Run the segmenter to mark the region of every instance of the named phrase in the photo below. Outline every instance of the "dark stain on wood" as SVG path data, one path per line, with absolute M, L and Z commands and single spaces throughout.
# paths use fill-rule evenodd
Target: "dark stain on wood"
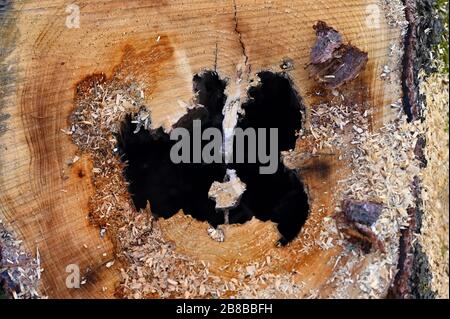
M 161 35 L 158 42 L 151 46 L 144 48 L 138 48 L 132 44 L 127 43 L 119 48 L 121 56 L 120 62 L 112 67 L 112 73 L 110 77 L 105 74 L 109 68 L 105 67 L 104 73 L 96 73 L 86 76 L 78 81 L 75 85 L 75 100 L 84 98 L 86 94 L 90 94 L 89 90 L 93 87 L 95 83 L 103 83 L 113 80 L 113 79 L 127 84 L 131 81 L 141 84 L 145 92 L 145 96 L 149 96 L 155 91 L 158 86 L 159 80 L 168 75 L 162 66 L 166 64 L 175 63 L 175 58 L 174 56 L 175 50 L 171 44 L 169 37 L 165 35 Z
M 329 160 L 321 158 L 321 155 L 317 155 L 309 158 L 308 159 L 298 163 L 296 171 L 297 170 L 301 176 L 312 175 L 321 179 L 325 180 L 329 178 L 331 174 L 331 165 Z
M 147 48 L 137 48 L 130 44 L 125 45 L 122 50 L 123 54 L 121 63 L 114 68 L 113 73 L 113 77 L 119 81 L 123 81 L 125 83 L 130 79 L 144 86 L 145 95 L 150 96 L 157 88 L 162 79 L 168 76 L 167 70 L 164 66 L 168 64 L 175 65 L 175 51 L 168 36 L 164 35 L 160 35 L 159 42 Z
M 75 101 L 79 100 L 84 98 L 91 93 L 92 88 L 94 88 L 98 85 L 103 83 L 107 80 L 107 76 L 103 73 L 95 73 L 93 74 L 88 76 L 76 83 L 75 88 Z
M 77 173 L 79 178 L 83 178 L 85 175 L 85 174 L 84 170 L 80 168 L 78 171 L 78 173 Z

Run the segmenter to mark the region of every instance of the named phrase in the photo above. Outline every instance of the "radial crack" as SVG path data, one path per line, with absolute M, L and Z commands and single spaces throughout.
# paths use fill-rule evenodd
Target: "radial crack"
M 244 65 L 248 72 L 249 74 L 250 72 L 250 65 L 248 64 L 248 60 L 249 60 L 245 45 L 242 38 L 242 34 L 239 30 L 239 23 L 237 15 L 237 7 L 236 0 L 233 0 L 234 14 L 234 18 L 235 26 L 234 30 L 238 36 L 238 39 L 242 50 L 242 54 L 244 57 Z

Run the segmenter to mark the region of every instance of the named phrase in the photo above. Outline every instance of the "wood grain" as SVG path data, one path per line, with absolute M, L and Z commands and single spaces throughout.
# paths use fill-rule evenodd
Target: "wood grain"
M 35 1 L 8 1 L 0 13 L 0 80 L 1 86 L 0 109 L 0 140 L 0 218 L 7 222 L 33 253 L 39 246 L 44 270 L 42 282 L 43 293 L 52 297 L 112 297 L 119 278 L 117 268 L 108 269 L 103 266 L 114 254 L 110 241 L 99 237 L 99 230 L 87 222 L 87 202 L 93 191 L 90 179 L 89 158 L 82 158 L 77 165 L 69 167 L 66 162 L 73 158 L 77 148 L 61 130 L 68 127 L 68 116 L 73 108 L 75 84 L 90 74 L 103 72 L 110 75 L 119 64 L 146 85 L 145 97 L 152 110 L 154 125 L 169 127 L 181 112 L 178 102 L 192 99 L 192 75 L 207 69 L 216 69 L 221 77 L 236 81 L 236 69 L 246 55 L 251 77 L 261 70 L 279 71 L 283 58 L 291 58 L 296 66 L 288 73 L 308 107 L 314 100 L 308 93 L 315 87 L 305 68 L 315 36 L 312 26 L 319 18 L 343 33 L 345 40 L 369 53 L 369 63 L 361 78 L 368 90 L 367 98 L 374 107 L 374 126 L 379 126 L 393 114 L 388 105 L 399 99 L 400 89 L 381 80 L 379 74 L 388 57 L 389 44 L 399 38 L 398 30 L 389 28 L 382 13 L 379 28 L 366 23 L 368 6 L 377 4 L 377 0 L 298 0 L 292 1 L 240 0 L 232 1 L 130 0 L 75 1 L 81 11 L 80 28 L 70 29 L 65 26 L 67 0 Z M 200 249 L 197 245 L 182 244 L 188 230 L 204 237 L 204 227 L 182 215 L 161 223 L 167 238 L 175 242 L 180 252 L 199 259 L 199 253 L 209 251 L 205 258 L 218 265 L 235 247 L 233 239 L 222 246 L 215 242 Z M 288 250 L 279 249 L 276 253 L 288 261 L 293 248 L 300 248 L 309 228 L 313 234 L 314 222 L 324 216 L 317 211 L 325 206 L 329 212 L 333 206 L 325 192 L 330 191 L 343 173 L 333 159 L 329 162 L 331 173 L 325 179 L 305 176 L 312 200 L 311 218 L 300 236 Z M 296 261 L 300 273 L 309 274 L 309 287 L 318 287 L 332 270 L 325 263 L 334 252 L 316 252 Z M 249 232 L 257 234 L 253 241 L 258 241 L 259 232 L 269 232 L 260 242 L 265 248 L 247 258 L 262 258 L 264 250 L 273 249 L 273 225 L 254 221 L 241 227 L 230 226 L 229 236 L 246 236 Z M 65 285 L 65 267 L 72 262 L 92 270 L 92 280 L 80 289 L 67 289 Z M 79 179 L 75 171 L 81 167 L 87 172 L 85 178 Z M 252 240 L 240 248 L 251 251 Z M 225 250 L 218 255 L 212 251 Z

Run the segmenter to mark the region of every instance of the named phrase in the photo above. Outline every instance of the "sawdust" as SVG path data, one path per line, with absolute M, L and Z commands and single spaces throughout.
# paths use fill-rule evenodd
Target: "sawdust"
M 402 0 L 379 0 L 379 3 L 382 8 L 383 13 L 384 11 L 385 18 L 387 22 L 390 27 L 400 29 L 402 36 L 406 35 L 407 30 L 408 26 L 408 23 L 405 18 L 405 7 Z
M 237 275 L 229 280 L 209 273 L 208 265 L 177 253 L 173 244 L 164 240 L 158 225 L 152 217 L 149 205 L 144 212 L 136 212 L 131 201 L 122 173 L 124 165 L 116 154 L 116 137 L 120 123 L 128 113 L 146 129 L 150 113 L 147 106 L 143 104 L 139 88 L 132 84 L 123 85 L 98 77 L 77 102 L 77 107 L 72 117 L 72 127 L 66 131 L 83 152 L 90 154 L 94 168 L 93 182 L 96 190 L 90 201 L 90 219 L 101 227 L 112 240 L 116 248 L 116 257 L 126 266 L 121 271 L 123 280 L 117 291 L 118 296 L 130 298 L 166 297 L 227 297 L 295 298 L 299 296 L 304 285 L 296 280 L 293 272 L 282 275 L 270 273 L 267 268 L 269 261 L 244 265 L 226 265 Z M 372 226 L 372 230 L 386 246 L 386 254 L 376 251 L 365 255 L 360 248 L 352 244 L 338 231 L 333 218 L 325 218 L 316 226 L 323 228 L 314 244 L 325 250 L 342 246 L 343 252 L 335 261 L 334 272 L 327 283 L 339 286 L 331 297 L 343 297 L 353 295 L 377 298 L 384 297 L 396 272 L 399 232 L 409 219 L 405 210 L 415 202 L 410 187 L 413 176 L 420 174 L 414 155 L 414 146 L 421 131 L 418 123 L 408 124 L 399 111 L 399 117 L 376 132 L 371 133 L 371 107 L 368 103 L 355 104 L 345 99 L 346 92 L 334 92 L 334 104 L 320 104 L 311 107 L 309 126 L 300 132 L 300 139 L 310 139 L 312 147 L 311 154 L 327 153 L 334 154 L 350 165 L 352 172 L 348 178 L 339 182 L 339 186 L 334 195 L 334 202 L 338 203 L 345 198 L 376 201 L 384 204 L 385 208 L 379 220 Z M 303 153 L 294 151 L 285 156 L 285 162 L 293 161 Z M 319 298 L 318 291 L 310 291 L 306 296 Z M 360 271 L 361 277 L 355 278 L 352 273 Z M 356 294 L 350 292 L 354 289 L 358 290 Z
M 119 125 L 127 114 L 131 114 L 139 129 L 150 129 L 151 110 L 144 102 L 142 89 L 135 83 L 121 83 L 99 76 L 81 86 L 76 103 L 77 107 L 72 117 L 72 126 L 64 132 L 71 135 L 81 151 L 90 155 L 93 163 L 93 181 L 95 192 L 90 201 L 90 219 L 106 233 L 115 245 L 116 257 L 125 266 L 121 271 L 123 279 L 117 290 L 117 296 L 129 298 L 180 297 L 189 298 L 220 298 L 228 297 L 251 298 L 297 298 L 302 295 L 310 298 L 329 297 L 342 298 L 353 296 L 364 298 L 381 298 L 386 296 L 388 288 L 396 273 L 400 229 L 408 223 L 407 208 L 414 205 L 414 198 L 410 187 L 413 177 L 419 174 L 419 166 L 414 156 L 414 148 L 417 138 L 422 130 L 419 123 L 408 124 L 401 114 L 401 101 L 397 102 L 398 116 L 380 129 L 372 132 L 372 106 L 366 102 L 354 104 L 345 90 L 331 90 L 332 99 L 308 108 L 308 124 L 299 133 L 299 139 L 309 141 L 311 148 L 306 154 L 303 150 L 296 150 L 283 154 L 284 165 L 294 168 L 300 162 L 322 156 L 335 156 L 350 167 L 351 172 L 346 180 L 339 181 L 337 189 L 333 190 L 333 202 L 338 203 L 345 198 L 376 201 L 384 204 L 383 214 L 372 227 L 372 231 L 385 244 L 386 252 L 375 251 L 365 254 L 361 248 L 352 244 L 337 228 L 333 214 L 340 214 L 339 206 L 315 225 L 320 231 L 317 237 L 302 243 L 300 254 L 306 254 L 314 245 L 323 250 L 341 249 L 341 253 L 331 260 L 333 272 L 324 286 L 334 287 L 328 295 L 315 289 L 305 293 L 305 283 L 298 281 L 295 272 L 287 272 L 283 275 L 271 273 L 267 268 L 277 262 L 276 256 L 267 256 L 265 261 L 242 265 L 223 265 L 235 275 L 230 278 L 223 278 L 210 272 L 207 264 L 177 253 L 173 244 L 164 240 L 158 224 L 151 215 L 149 206 L 143 212 L 136 212 L 127 190 L 127 185 L 122 174 L 124 166 L 117 154 L 115 134 L 119 133 Z M 405 29 L 404 14 L 400 7 L 400 1 L 382 1 L 392 20 L 392 28 Z M 391 46 L 391 63 L 398 66 L 403 50 L 401 40 Z M 389 76 L 396 75 L 395 81 L 399 81 L 398 74 L 400 70 L 392 70 L 389 65 Z
M 348 178 L 339 181 L 337 187 L 331 191 L 334 203 L 340 203 L 345 199 L 352 199 L 382 203 L 384 208 L 380 217 L 370 229 L 384 246 L 384 251 L 376 250 L 366 254 L 358 245 L 354 245 L 339 231 L 334 219 L 330 217 L 325 218 L 316 226 L 321 228 L 320 236 L 316 240 L 315 244 L 325 250 L 341 247 L 343 251 L 334 259 L 333 272 L 324 287 L 331 287 L 331 293 L 320 293 L 318 297 L 344 298 L 352 296 L 363 298 L 382 298 L 386 296 L 389 287 L 395 277 L 399 253 L 398 249 L 400 230 L 408 225 L 408 218 L 407 208 L 415 206 L 415 199 L 411 185 L 414 177 L 420 175 L 420 164 L 414 153 L 417 140 L 424 130 L 420 122 L 408 123 L 401 109 L 401 101 L 397 102 L 393 118 L 379 129 L 372 128 L 372 106 L 366 102 L 354 104 L 349 97 L 349 92 L 344 89 L 331 91 L 331 97 L 325 97 L 325 101 L 310 107 L 308 124 L 300 133 L 300 137 L 310 148 L 283 154 L 283 161 L 287 167 L 301 167 L 311 158 L 319 158 L 323 156 L 335 156 L 346 165 Z M 335 207 L 336 216 L 341 215 L 341 207 Z
M 401 228 L 407 225 L 408 219 L 407 208 L 414 205 L 414 197 L 410 186 L 414 176 L 419 175 L 419 164 L 414 155 L 414 147 L 422 129 L 420 123 L 407 123 L 406 118 L 399 112 L 399 117 L 373 133 L 369 131 L 369 118 L 370 111 L 353 107 L 321 104 L 313 108 L 310 131 L 319 144 L 312 150 L 317 153 L 328 152 L 339 154 L 339 159 L 350 162 L 351 172 L 347 179 L 339 181 L 333 201 L 338 203 L 347 198 L 384 203 L 384 210 L 379 220 L 370 228 L 385 245 L 386 254 L 376 251 L 366 255 L 357 247 L 353 247 L 348 241 L 343 241 L 341 235 L 336 235 L 336 227 L 329 225 L 322 231 L 319 241 L 325 250 L 340 245 L 345 248 L 339 259 L 348 261 L 332 275 L 327 283 L 337 288 L 329 297 L 341 298 L 356 295 L 350 292 L 358 288 L 357 295 L 363 298 L 380 298 L 385 296 L 396 271 L 398 255 L 398 242 Z M 357 267 L 366 267 L 357 281 L 351 274 L 356 271 Z M 330 245 L 324 245 L 328 238 L 337 239 Z M 340 208 L 336 206 L 336 212 L 340 214 Z
M 350 116 L 348 107 L 325 105 L 319 108 L 319 115 L 325 118 L 318 123 L 333 123 L 328 125 L 316 125 L 321 129 L 315 135 L 319 136 L 323 131 L 326 138 L 317 152 L 323 152 L 320 148 L 325 147 L 339 154 L 339 160 L 349 160 L 351 171 L 347 179 L 339 181 L 334 200 L 338 203 L 347 198 L 359 200 L 380 202 L 384 204 L 383 214 L 370 229 L 384 245 L 385 252 L 376 251 L 366 254 L 360 249 L 340 240 L 335 243 L 345 248 L 336 259 L 334 267 L 335 271 L 326 284 L 335 288 L 333 292 L 325 297 L 342 298 L 356 295 L 362 298 L 382 298 L 386 296 L 387 291 L 395 276 L 399 253 L 398 246 L 401 228 L 408 225 L 407 209 L 416 205 L 411 186 L 414 177 L 420 174 L 419 162 L 415 159 L 414 150 L 417 140 L 423 129 L 420 123 L 408 123 L 402 113 L 402 103 L 400 99 L 391 104 L 391 108 L 398 110 L 397 116 L 391 119 L 381 128 L 372 132 L 366 119 L 371 117 L 371 107 L 359 108 Z M 391 27 L 398 29 L 401 36 L 398 41 L 390 43 L 389 59 L 380 71 L 380 76 L 394 87 L 400 87 L 401 79 L 401 62 L 403 54 L 403 43 L 401 38 L 405 35 L 408 24 L 404 15 L 404 7 L 401 1 L 383 1 L 380 4 L 385 14 L 386 20 Z M 326 228 L 332 230 L 329 234 L 323 233 L 321 237 L 333 236 L 337 230 L 330 226 Z M 336 214 L 341 214 L 341 208 L 336 206 Z M 360 273 L 355 278 L 353 273 Z M 332 111 L 327 115 L 327 109 Z M 346 141 L 342 136 L 347 136 Z
M 400 88 L 402 84 L 402 76 L 404 44 L 404 36 L 406 35 L 408 27 L 408 22 L 405 16 L 405 7 L 402 0 L 378 0 L 381 7 L 388 25 L 391 29 L 396 29 L 400 36 L 391 41 L 389 45 L 388 59 L 387 59 L 386 64 L 382 65 L 378 71 L 380 77 L 394 88 Z M 391 107 L 396 108 L 401 107 L 401 92 L 397 92 L 398 100 L 392 103 Z
M 340 257 L 349 259 L 345 266 L 347 271 L 341 269 L 334 274 L 328 282 L 339 288 L 330 297 L 344 297 L 352 295 L 350 291 L 356 288 L 360 290 L 357 295 L 363 298 L 379 298 L 385 296 L 390 283 L 395 275 L 398 256 L 398 244 L 400 229 L 407 225 L 408 219 L 407 208 L 414 205 L 414 198 L 410 186 L 414 176 L 419 175 L 419 164 L 414 155 L 414 148 L 418 137 L 421 131 L 420 123 L 407 123 L 406 118 L 399 113 L 399 117 L 372 134 L 368 129 L 367 111 L 352 111 L 346 107 L 320 105 L 311 113 L 318 118 L 312 120 L 314 135 L 321 140 L 317 152 L 323 152 L 322 147 L 339 154 L 341 160 L 349 160 L 351 167 L 351 173 L 347 179 L 339 181 L 334 200 L 338 203 L 347 198 L 359 200 L 381 202 L 385 207 L 380 218 L 371 228 L 376 235 L 384 244 L 386 248 L 386 255 L 378 251 L 367 254 L 363 254 L 360 249 L 352 249 L 350 254 L 346 248 Z M 364 264 L 369 265 L 356 282 L 351 276 L 353 266 Z M 333 227 L 328 235 L 325 230 L 321 235 L 322 242 L 326 237 L 333 237 L 336 231 Z M 351 141 L 346 141 L 344 137 L 349 137 Z M 341 212 L 338 206 L 335 211 Z M 336 241 L 335 245 L 343 242 Z M 327 125 L 319 123 L 332 123 Z M 344 242 L 344 246 L 350 245 Z
M 40 265 L 40 259 L 39 250 L 36 251 L 36 256 L 33 257 L 23 246 L 21 240 L 16 240 L 14 235 L 6 229 L 2 221 L 0 219 L 0 282 L 4 282 L 5 289 L 6 293 L 16 299 L 37 299 L 46 298 L 39 292 L 39 281 L 43 270 Z
M 95 191 L 89 202 L 89 217 L 92 223 L 100 227 L 102 235 L 109 236 L 115 247 L 115 258 L 124 266 L 121 270 L 122 280 L 116 291 L 116 296 L 128 298 L 215 298 L 236 296 L 251 297 L 262 284 L 285 295 L 289 292 L 298 293 L 284 284 L 278 285 L 278 281 L 293 282 L 292 275 L 280 276 L 268 273 L 267 268 L 272 259 L 269 255 L 265 261 L 239 265 L 233 264 L 224 266 L 234 274 L 231 278 L 223 278 L 209 271 L 209 265 L 200 260 L 196 260 L 175 252 L 175 246 L 163 238 L 159 225 L 152 216 L 150 205 L 143 211 L 137 212 L 132 203 L 123 174 L 124 165 L 118 156 L 116 147 L 120 124 L 127 114 L 131 114 L 132 118 L 140 129 L 151 129 L 149 119 L 151 113 L 144 103 L 141 89 L 135 83 L 118 83 L 114 79 L 108 80 L 103 76 L 94 76 L 79 85 L 75 109 L 71 117 L 71 127 L 62 131 L 66 134 L 71 135 L 74 142 L 79 148 L 80 152 L 75 158 L 80 158 L 82 154 L 90 156 L 93 164 L 93 175 L 92 180 Z
M 283 154 L 284 163 L 289 167 L 294 167 L 305 161 L 305 156 L 323 156 L 323 154 L 333 154 L 349 165 L 351 171 L 345 180 L 340 180 L 336 189 L 334 189 L 333 202 L 339 203 L 348 198 L 357 200 L 378 202 L 384 204 L 381 216 L 370 229 L 385 246 L 385 251 L 373 251 L 366 254 L 360 247 L 353 245 L 338 229 L 334 218 L 326 217 L 316 226 L 322 229 L 315 243 L 324 250 L 342 247 L 342 252 L 334 261 L 333 272 L 324 287 L 333 287 L 331 294 L 311 291 L 309 295 L 313 297 L 344 298 L 352 296 L 363 298 L 384 298 L 396 273 L 399 253 L 398 246 L 401 229 L 409 224 L 407 209 L 415 205 L 415 198 L 411 187 L 414 176 L 420 175 L 420 164 L 414 153 L 416 141 L 424 129 L 419 122 L 408 123 L 400 108 L 396 118 L 378 130 L 371 132 L 371 105 L 350 104 L 345 100 L 346 92 L 336 92 L 332 95 L 343 98 L 334 99 L 334 103 L 326 104 L 322 103 L 311 107 L 310 116 L 310 126 L 300 133 L 300 138 L 310 140 L 311 149 L 309 153 L 295 151 Z M 291 297 L 295 297 L 296 285 L 294 285 Z M 336 215 L 341 213 L 340 207 L 336 207 Z
M 423 217 L 422 232 L 418 238 L 428 258 L 432 274 L 431 286 L 440 298 L 449 298 L 449 138 L 448 134 L 449 88 L 448 75 L 434 74 L 421 84 L 421 93 L 426 96 L 425 123 L 424 121 L 426 142 L 425 151 L 427 165 L 422 171 L 421 177 L 422 181 Z
M 352 174 L 347 180 L 341 181 L 342 197 L 360 200 L 372 200 L 383 203 L 385 208 L 379 219 L 371 228 L 379 240 L 383 242 L 386 251 L 384 255 L 379 252 L 373 253 L 372 260 L 366 277 L 361 278 L 359 284 L 364 292 L 361 296 L 371 297 L 375 296 L 382 297 L 386 294 L 387 283 L 391 281 L 396 270 L 398 255 L 398 244 L 400 229 L 408 225 L 408 207 L 414 207 L 415 201 L 411 187 L 413 177 L 419 174 L 419 164 L 414 155 L 414 148 L 421 129 L 419 123 L 407 123 L 405 117 L 403 116 L 392 123 L 388 123 L 379 132 L 363 134 L 357 138 Z
M 117 291 L 117 295 L 128 298 L 161 297 L 176 297 L 217 296 L 217 288 L 208 286 L 211 281 L 207 267 L 199 262 L 195 262 L 175 253 L 173 245 L 164 241 L 148 207 L 145 212 L 136 212 L 127 189 L 127 184 L 122 174 L 124 166 L 117 154 L 117 135 L 120 131 L 120 124 L 129 113 L 139 129 L 150 129 L 149 114 L 148 108 L 143 104 L 143 91 L 134 83 L 120 84 L 103 76 L 96 76 L 79 85 L 77 107 L 71 117 L 72 126 L 64 132 L 70 134 L 81 152 L 90 154 L 93 164 L 93 183 L 96 190 L 90 200 L 90 220 L 101 228 L 104 234 L 106 233 L 115 245 L 116 257 L 128 266 L 121 270 L 123 280 Z

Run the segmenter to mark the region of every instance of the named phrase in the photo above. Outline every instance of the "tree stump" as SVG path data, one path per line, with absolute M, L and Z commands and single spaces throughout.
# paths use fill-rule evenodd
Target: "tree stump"
M 398 242 L 390 243 L 386 256 L 378 251 L 363 253 L 358 245 L 353 247 L 339 231 L 331 231 L 327 223 L 334 223 L 334 215 L 339 211 L 342 189 L 340 182 L 353 174 L 352 159 L 339 151 L 319 148 L 329 137 L 314 135 L 322 124 L 316 122 L 318 109 L 323 114 L 333 106 L 344 105 L 357 114 L 366 117 L 364 132 L 375 133 L 399 114 L 402 95 L 402 34 L 405 25 L 402 10 L 397 18 L 392 16 L 392 8 L 398 2 L 349 0 L 319 1 L 267 1 L 263 0 L 195 1 L 164 0 L 152 1 L 79 1 L 69 6 L 66 1 L 4 1 L 0 8 L 0 194 L 1 202 L 0 219 L 34 257 L 39 250 L 41 272 L 39 286 L 42 295 L 61 298 L 159 297 L 163 296 L 206 297 L 252 296 L 254 289 L 259 297 L 280 297 L 385 296 L 394 276 L 398 255 Z M 143 89 L 142 102 L 149 107 L 153 127 L 169 130 L 186 111 L 186 105 L 195 98 L 193 76 L 209 70 L 227 81 L 227 97 L 237 92 L 242 103 L 248 100 L 248 89 L 258 83 L 257 75 L 264 70 L 287 77 L 303 103 L 302 128 L 294 150 L 283 155 L 286 166 L 297 171 L 307 191 L 310 210 L 307 221 L 296 238 L 284 247 L 275 245 L 279 237 L 276 223 L 254 219 L 244 224 L 221 225 L 226 240 L 219 242 L 208 237 L 208 225 L 180 212 L 170 218 L 153 219 L 150 212 L 140 213 L 135 210 L 126 190 L 117 195 L 122 203 L 130 202 L 127 222 L 115 224 L 92 216 L 92 199 L 98 191 L 96 179 L 96 167 L 91 153 L 81 150 L 71 137 L 72 115 L 80 98 L 80 87 L 101 74 L 108 81 L 115 77 L 124 83 L 131 79 Z M 309 74 L 310 52 L 316 38 L 313 26 L 320 19 L 340 32 L 344 41 L 368 53 L 368 64 L 356 79 L 335 90 L 325 89 Z M 149 283 L 148 289 L 133 286 L 134 275 L 152 263 L 153 253 L 156 261 L 173 260 L 168 265 L 187 277 L 173 278 L 153 268 L 151 276 L 142 275 Z M 144 236 L 146 242 L 136 243 L 117 237 L 127 232 L 142 231 L 137 221 L 131 226 L 127 226 L 136 217 L 144 224 L 148 232 L 157 232 L 162 244 L 151 249 L 143 245 L 154 240 Z M 69 264 L 79 267 L 82 281 L 79 289 L 68 288 Z M 351 125 L 340 133 L 351 149 L 351 134 L 358 134 L 359 127 Z M 141 253 L 147 263 L 132 265 L 138 258 L 123 253 Z M 355 279 L 364 277 L 374 285 L 366 289 Z M 191 266 L 194 279 L 186 279 L 189 287 L 183 286 L 183 278 L 187 278 Z M 344 277 L 354 282 L 344 287 L 338 283 Z M 154 283 L 158 271 L 163 285 Z M 381 266 L 375 260 L 385 260 L 389 267 Z M 159 292 L 165 284 L 167 296 Z M 118 168 L 115 177 L 125 179 L 120 173 Z M 301 154 L 311 154 L 311 158 L 302 158 Z

